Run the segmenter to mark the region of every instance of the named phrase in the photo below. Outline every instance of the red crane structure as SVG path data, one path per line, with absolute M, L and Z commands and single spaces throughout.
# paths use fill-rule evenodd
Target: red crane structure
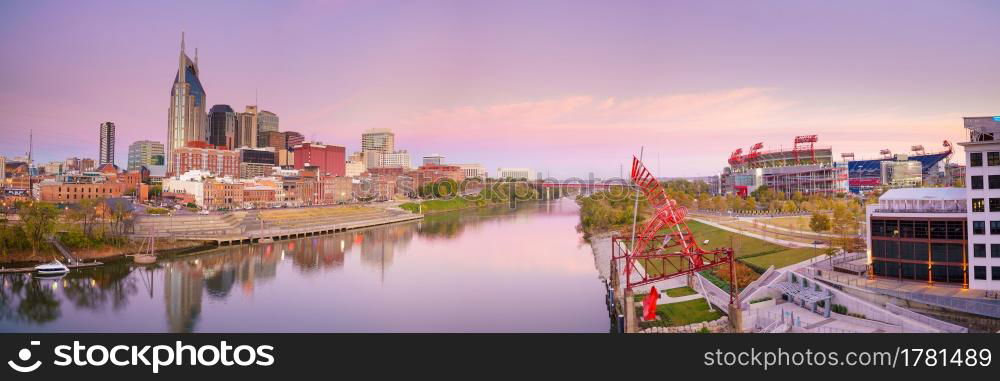
M 676 201 L 668 197 L 660 183 L 638 158 L 633 157 L 631 180 L 648 200 L 653 209 L 652 217 L 641 230 L 636 231 L 629 248 L 628 237 L 612 237 L 612 268 L 620 262 L 624 267 L 623 271 L 624 281 L 619 281 L 619 286 L 628 291 L 635 287 L 651 284 L 660 281 L 694 273 L 725 264 L 729 264 L 730 280 L 730 306 L 736 303 L 734 252 L 732 248 L 723 248 L 712 250 L 705 250 L 699 246 L 695 237 L 684 221 L 687 213 L 686 208 L 679 206 Z

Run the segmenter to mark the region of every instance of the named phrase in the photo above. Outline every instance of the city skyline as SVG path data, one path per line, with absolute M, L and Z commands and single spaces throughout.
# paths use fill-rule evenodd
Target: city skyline
M 185 31 L 188 53 L 199 48 L 203 83 L 210 92 L 205 107 L 225 103 L 237 110 L 252 104 L 281 116 L 281 129 L 299 131 L 309 140 L 343 146 L 350 152 L 361 150 L 358 137 L 368 128 L 390 128 L 415 158 L 439 152 L 455 162 L 479 162 L 487 168 L 528 166 L 551 176 L 617 176 L 621 160 L 644 145 L 648 163 L 665 176 L 716 175 L 732 150 L 763 141 L 767 148 L 789 147 L 795 134 L 818 134 L 822 145 L 872 158 L 884 147 L 899 153 L 918 143 L 933 151 L 943 139 L 962 141 L 961 116 L 997 114 L 999 80 L 990 70 L 1000 53 L 990 47 L 1000 28 L 990 16 L 1000 7 L 996 3 L 920 4 L 897 2 L 822 4 L 792 2 L 679 4 L 637 2 L 624 5 L 592 2 L 534 3 L 442 2 L 426 4 L 367 2 L 268 4 L 264 3 L 74 4 L 42 2 L 5 4 L 0 48 L 21 59 L 8 62 L 0 110 L 11 116 L 1 127 L 0 155 L 17 156 L 27 151 L 27 130 L 34 130 L 36 163 L 90 156 L 98 143 L 94 126 L 105 120 L 117 124 L 117 163 L 126 163 L 127 145 L 140 140 L 165 141 L 167 85 L 177 68 L 177 38 Z M 172 14 L 193 4 L 202 8 L 184 20 L 149 21 L 138 14 Z M 246 20 L 271 20 L 224 25 L 206 21 L 225 9 L 237 10 Z M 876 140 L 861 132 L 884 131 Z M 102 30 L 92 25 L 115 25 Z

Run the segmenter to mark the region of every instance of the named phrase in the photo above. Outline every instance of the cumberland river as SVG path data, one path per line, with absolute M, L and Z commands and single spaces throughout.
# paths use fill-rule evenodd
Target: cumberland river
M 602 285 L 591 250 L 574 228 L 578 221 L 578 208 L 572 200 L 563 200 L 525 204 L 514 210 L 504 207 L 432 215 L 419 222 L 402 223 L 386 227 L 258 245 L 230 247 L 160 261 L 152 267 L 134 266 L 123 262 L 98 268 L 74 270 L 61 280 L 37 280 L 26 274 L 0 275 L 0 332 L 489 332 L 608 332 L 609 326 Z

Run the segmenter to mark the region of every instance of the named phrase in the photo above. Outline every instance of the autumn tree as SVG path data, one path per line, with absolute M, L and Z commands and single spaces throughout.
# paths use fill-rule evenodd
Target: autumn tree
M 817 233 L 821 233 L 830 230 L 831 226 L 830 218 L 826 214 L 818 212 L 814 212 L 810 219 L 809 226 L 812 231 Z
M 59 212 L 57 208 L 51 204 L 38 202 L 30 202 L 22 205 L 18 210 L 18 214 L 21 220 L 23 230 L 28 239 L 32 249 L 32 256 L 37 255 L 37 250 L 45 240 L 54 230 Z

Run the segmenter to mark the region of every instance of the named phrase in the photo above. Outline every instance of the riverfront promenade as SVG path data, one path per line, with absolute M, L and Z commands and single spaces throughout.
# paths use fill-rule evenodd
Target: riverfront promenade
M 279 240 L 339 232 L 355 229 L 421 219 L 423 216 L 390 206 L 355 206 L 351 205 L 241 211 L 237 211 L 220 214 L 164 216 L 142 216 L 137 218 L 135 225 L 135 236 L 140 237 L 152 236 L 166 238 L 212 242 L 221 245 L 253 243 L 263 239 Z

